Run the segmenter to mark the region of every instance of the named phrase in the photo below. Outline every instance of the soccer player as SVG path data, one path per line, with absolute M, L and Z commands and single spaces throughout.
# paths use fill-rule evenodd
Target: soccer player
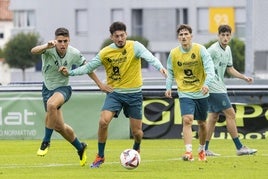
M 196 43 L 192 43 L 192 29 L 189 25 L 183 24 L 177 27 L 177 35 L 180 45 L 176 47 L 171 50 L 167 62 L 168 77 L 166 80 L 166 89 L 165 96 L 172 99 L 172 87 L 173 79 L 175 79 L 177 86 L 177 90 L 179 98 L 180 103 L 180 107 L 183 123 L 183 137 L 186 150 L 185 154 L 181 157 L 185 161 L 192 161 L 194 160 L 192 152 L 192 126 L 193 120 L 197 120 L 199 130 L 198 131 L 199 141 L 200 145 L 198 151 L 198 155 L 199 161 L 206 161 L 205 149 L 206 127 L 206 122 L 208 106 L 208 102 L 209 90 L 208 86 L 215 73 L 212 60 L 205 47 L 201 45 Z
M 45 44 L 37 46 L 31 49 L 32 54 L 42 54 L 42 72 L 44 79 L 42 90 L 42 95 L 45 109 L 46 113 L 45 120 L 45 135 L 42 142 L 40 147 L 37 152 L 37 156 L 43 156 L 47 154 L 50 144 L 52 134 L 54 130 L 59 133 L 76 148 L 79 156 L 81 166 L 85 165 L 87 158 L 86 152 L 87 144 L 79 141 L 75 134 L 73 130 L 69 125 L 64 122 L 61 106 L 70 99 L 72 92 L 71 86 L 69 84 L 69 77 L 64 76 L 59 70 L 59 67 L 64 65 L 66 68 L 71 69 L 73 65 L 79 66 L 85 64 L 85 59 L 78 50 L 71 46 L 69 46 L 70 38 L 68 29 L 64 28 L 58 28 L 55 32 L 55 40 L 52 40 Z M 102 84 L 94 73 L 88 75 L 98 84 L 100 88 L 104 91 L 106 90 L 106 85 Z M 107 86 L 107 92 L 109 89 Z
M 229 98 L 227 94 L 227 90 L 224 81 L 224 75 L 226 71 L 232 76 L 247 81 L 245 82 L 251 83 L 253 82 L 253 78 L 245 76 L 237 71 L 233 66 L 233 62 L 231 50 L 228 44 L 231 39 L 231 34 L 232 28 L 228 25 L 220 25 L 218 28 L 218 41 L 211 45 L 208 49 L 213 61 L 215 69 L 216 74 L 213 80 L 209 86 L 210 90 L 209 103 L 209 110 L 207 126 L 208 131 L 206 139 L 206 156 L 218 156 L 219 154 L 213 152 L 208 149 L 210 140 L 214 131 L 216 122 L 218 121 L 220 112 L 223 112 L 226 118 L 227 129 L 231 136 L 237 150 L 237 155 L 247 155 L 256 153 L 258 151 L 255 149 L 251 149 L 247 147 L 242 144 L 238 137 L 238 133 L 236 125 L 235 116 L 235 112 L 232 106 Z
M 140 146 L 143 135 L 142 126 L 142 103 L 143 99 L 142 94 L 142 82 L 141 63 L 141 59 L 144 59 L 157 69 L 166 77 L 166 70 L 155 56 L 139 42 L 125 39 L 127 38 L 126 25 L 121 22 L 113 22 L 110 27 L 110 37 L 113 43 L 108 46 L 103 48 L 96 56 L 85 65 L 76 69 L 69 71 L 64 67 L 61 69 L 63 74 L 72 76 L 86 74 L 91 72 L 103 64 L 106 72 L 107 84 L 113 88 L 113 92 L 107 94 L 100 116 L 98 134 L 98 152 L 95 161 L 91 164 L 91 168 L 98 168 L 105 160 L 104 153 L 108 132 L 108 126 L 112 119 L 117 117 L 123 108 L 125 116 L 130 119 L 130 126 L 134 141 L 133 148 L 140 153 Z

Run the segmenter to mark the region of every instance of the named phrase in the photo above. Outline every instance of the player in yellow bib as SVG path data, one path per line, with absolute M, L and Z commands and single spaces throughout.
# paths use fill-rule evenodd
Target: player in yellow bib
M 208 86 L 211 80 L 215 74 L 212 60 L 205 47 L 201 45 L 196 43 L 192 43 L 192 30 L 190 26 L 183 24 L 178 27 L 177 31 L 178 39 L 181 45 L 176 47 L 171 50 L 168 59 L 167 63 L 168 77 L 166 81 L 166 88 L 165 97 L 172 98 L 171 94 L 173 79 L 175 79 L 177 84 L 177 90 L 179 98 L 180 103 L 180 107 L 183 123 L 183 137 L 186 150 L 185 154 L 181 157 L 185 161 L 190 161 L 194 160 L 192 152 L 192 126 L 193 120 L 197 120 L 198 125 L 199 129 L 198 131 L 199 141 L 200 145 L 198 151 L 198 157 L 200 161 L 206 161 L 205 149 L 206 127 L 206 122 L 208 107 L 208 102 L 209 90 Z
M 98 168 L 104 161 L 104 151 L 108 134 L 108 127 L 113 117 L 117 117 L 123 108 L 125 116 L 130 119 L 130 126 L 134 141 L 133 148 L 140 153 L 140 144 L 143 136 L 142 125 L 142 89 L 141 59 L 146 60 L 162 74 L 166 77 L 166 70 L 155 56 L 140 43 L 136 41 L 126 40 L 127 36 L 125 23 L 120 22 L 113 22 L 110 27 L 110 37 L 113 43 L 103 49 L 91 60 L 85 65 L 73 70 L 69 71 L 64 67 L 61 69 L 63 74 L 72 76 L 86 74 L 91 72 L 103 64 L 106 72 L 106 78 L 107 84 L 113 88 L 113 92 L 107 93 L 103 107 L 100 116 L 98 134 L 98 152 L 96 158 L 90 167 L 93 168 Z

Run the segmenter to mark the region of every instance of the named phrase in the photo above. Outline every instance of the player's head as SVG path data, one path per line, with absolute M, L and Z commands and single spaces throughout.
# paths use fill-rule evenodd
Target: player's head
M 191 35 L 192 33 L 192 29 L 189 25 L 185 24 L 182 24 L 178 26 L 177 29 L 177 36 L 182 30 L 186 31 L 185 30 L 189 32 Z
M 61 28 L 57 28 L 55 31 L 55 35 L 56 37 L 59 36 L 69 37 L 69 33 L 68 29 L 67 29 L 63 27 L 59 27 Z
M 120 48 L 124 47 L 124 46 L 126 42 L 127 35 L 126 30 L 126 25 L 124 23 L 120 22 L 115 22 L 113 23 L 112 23 L 109 29 L 111 35 L 110 36 L 111 40 L 115 43 L 116 46 Z
M 66 53 L 66 51 L 68 47 L 70 39 L 69 34 L 69 33 L 68 29 L 67 29 L 63 27 L 59 27 L 61 28 L 57 28 L 55 32 L 55 39 L 57 43 L 56 44 L 56 49 L 59 53 L 61 55 L 65 55 Z
M 232 32 L 232 28 L 228 25 L 227 25 L 223 24 L 225 25 L 220 25 L 218 28 L 218 34 L 227 32 L 231 33 Z
M 231 40 L 231 36 L 232 28 L 228 25 L 220 25 L 218 28 L 218 40 L 222 47 L 226 47 L 230 41 Z
M 178 26 L 177 29 L 177 36 L 179 41 L 182 45 L 183 46 L 188 46 L 188 48 L 190 44 L 191 46 L 192 33 L 192 29 L 189 25 L 183 24 L 182 24 Z

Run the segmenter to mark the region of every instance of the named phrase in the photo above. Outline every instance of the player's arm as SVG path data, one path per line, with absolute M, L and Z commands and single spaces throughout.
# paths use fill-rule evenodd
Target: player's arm
M 113 88 L 112 87 L 101 82 L 95 73 L 96 72 L 91 72 L 93 73 L 89 73 L 88 75 L 97 85 L 100 89 L 102 91 L 108 93 L 113 91 Z
M 172 66 L 171 61 L 171 56 L 170 53 L 167 61 L 167 72 L 166 85 L 166 89 L 165 96 L 168 98 L 172 98 L 172 87 L 174 75 Z
M 205 71 L 206 75 L 205 83 L 203 84 L 207 87 L 206 88 L 208 87 L 210 82 L 212 81 L 215 76 L 214 64 L 210 55 L 206 49 L 206 48 L 202 46 L 201 49 L 201 56 Z
M 55 46 L 57 42 L 56 40 L 52 40 L 47 43 L 42 45 L 40 45 L 36 46 L 31 49 L 31 53 L 34 54 L 41 54 L 46 50 L 50 48 L 56 47 Z
M 167 72 L 166 70 L 161 63 L 160 60 L 155 57 L 148 49 L 143 46 L 145 45 L 143 45 L 137 41 L 135 41 L 134 47 L 135 53 L 136 56 L 145 60 L 150 64 L 156 69 L 159 70 L 162 75 L 166 78 L 167 78 Z
M 251 77 L 246 76 L 237 71 L 232 65 L 231 67 L 227 67 L 227 73 L 236 78 L 238 78 L 244 80 L 249 83 L 252 83 L 253 82 L 253 78 Z

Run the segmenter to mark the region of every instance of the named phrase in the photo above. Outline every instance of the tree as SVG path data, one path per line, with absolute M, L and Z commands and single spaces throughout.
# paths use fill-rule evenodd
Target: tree
M 234 68 L 238 70 L 239 72 L 243 73 L 245 70 L 245 45 L 243 41 L 238 38 L 232 38 L 229 44 L 230 47 L 232 52 L 233 64 Z M 215 42 L 218 40 L 213 40 L 209 42 L 203 45 L 207 48 Z M 229 77 L 228 75 L 225 77 Z
M 4 58 L 4 54 L 3 49 L 0 48 L 0 58 Z
M 126 40 L 132 40 L 137 41 L 144 45 L 147 49 L 149 42 L 149 40 L 143 37 L 139 36 L 130 36 L 126 38 L 128 39 Z M 102 50 L 102 48 L 107 46 L 111 44 L 112 42 L 113 41 L 109 38 L 110 39 L 107 39 L 102 43 L 101 48 Z M 148 67 L 148 62 L 144 60 L 141 61 L 142 68 L 144 68 Z
M 31 54 L 30 50 L 35 46 L 38 44 L 40 44 L 39 39 L 39 34 L 35 33 L 27 33 L 21 32 L 14 36 L 9 40 L 5 46 L 4 51 L 4 56 L 6 61 L 12 69 L 13 68 L 18 68 L 22 70 L 23 74 L 23 81 L 25 81 L 25 70 L 28 68 L 35 66 L 35 64 L 39 61 L 40 57 L 40 55 L 35 55 Z

